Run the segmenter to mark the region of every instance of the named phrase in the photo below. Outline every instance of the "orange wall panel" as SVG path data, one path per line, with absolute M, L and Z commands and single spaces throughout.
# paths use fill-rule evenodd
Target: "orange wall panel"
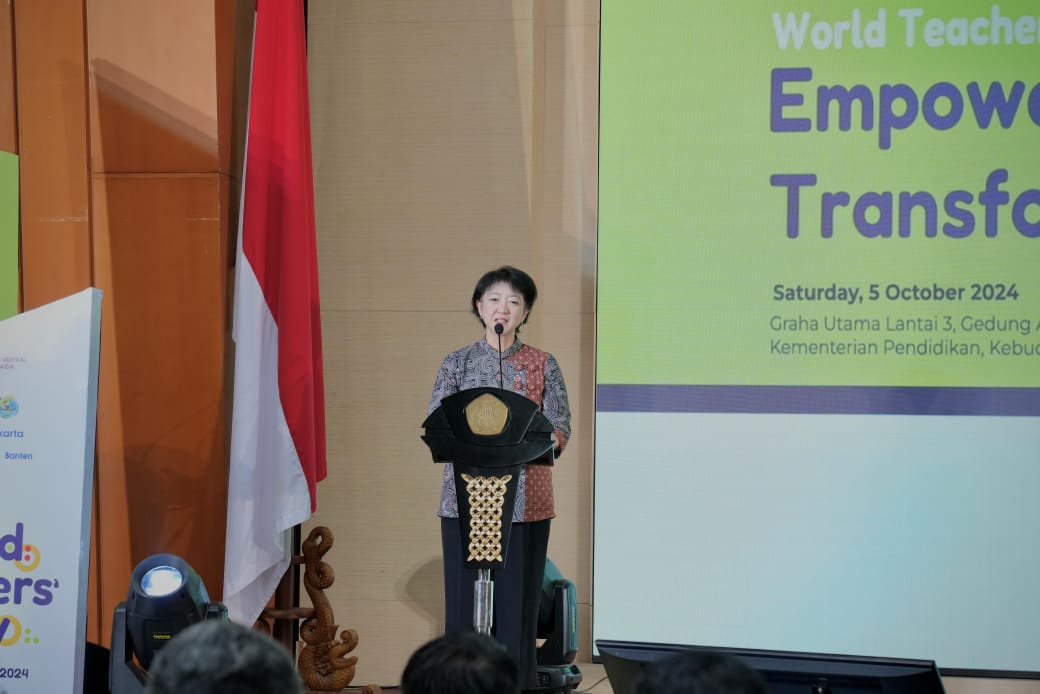
M 0 9 L 0 150 L 17 154 L 17 128 L 14 39 L 14 7 L 8 2 L 5 8 Z
M 218 145 L 220 120 L 231 116 L 218 114 L 218 75 L 215 4 L 213 0 L 90 0 L 87 4 L 87 28 L 89 39 L 91 138 L 91 170 L 97 172 L 214 172 L 219 170 Z
M 216 5 L 217 97 L 219 170 L 237 180 L 241 179 L 241 167 L 244 147 L 251 60 L 251 53 L 255 0 L 217 0 Z
M 92 642 L 109 643 L 113 610 L 126 596 L 131 569 L 144 557 L 163 550 L 181 555 L 199 572 L 212 595 L 219 596 L 222 586 L 227 481 L 228 305 L 228 284 L 238 187 L 237 175 L 251 32 L 252 0 L 30 0 L 5 4 L 0 23 L 0 146 L 11 139 L 21 152 L 22 186 L 21 254 L 25 308 L 32 308 L 92 285 L 104 290 L 96 473 L 87 636 Z
M 211 594 L 219 595 L 222 583 L 226 502 L 226 333 L 232 182 L 229 177 L 235 82 L 235 60 L 243 51 L 239 0 L 87 0 L 85 8 L 89 75 L 90 170 L 93 174 L 93 256 L 96 284 L 105 291 L 98 431 L 98 541 L 101 559 L 98 620 L 103 641 L 107 642 L 113 608 L 125 598 L 130 571 L 139 561 L 156 552 L 172 552 L 185 558 L 197 570 Z
M 84 23 L 82 4 L 60 0 L 37 0 L 14 3 L 17 94 L 21 180 L 21 244 L 24 309 L 31 309 L 91 286 L 86 81 Z
M 94 253 L 97 284 L 104 292 L 98 426 L 99 544 L 104 566 L 101 589 L 103 632 L 107 641 L 113 608 L 126 597 L 129 576 L 135 564 L 154 553 L 169 552 L 180 555 L 199 572 L 208 590 L 218 596 L 222 582 L 226 504 L 225 401 L 226 220 L 221 219 L 219 202 L 228 182 L 220 174 L 182 175 L 95 176 L 94 182 L 95 240 Z

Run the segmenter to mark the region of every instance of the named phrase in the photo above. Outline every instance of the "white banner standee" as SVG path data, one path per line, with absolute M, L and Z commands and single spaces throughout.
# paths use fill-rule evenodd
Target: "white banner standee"
M 83 680 L 90 535 L 99 358 L 101 291 L 92 288 L 0 322 L 0 606 L 0 693 L 81 692 Z

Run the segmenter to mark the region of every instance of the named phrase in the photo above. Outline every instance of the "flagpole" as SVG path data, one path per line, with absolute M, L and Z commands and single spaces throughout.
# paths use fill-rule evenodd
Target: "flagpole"
M 274 610 L 290 610 L 300 605 L 300 582 L 299 563 L 297 559 L 301 554 L 301 525 L 295 525 L 291 531 L 291 550 L 293 558 L 274 592 Z M 295 647 L 299 640 L 299 622 L 297 618 L 287 619 L 281 619 L 275 618 L 271 634 L 295 655 Z

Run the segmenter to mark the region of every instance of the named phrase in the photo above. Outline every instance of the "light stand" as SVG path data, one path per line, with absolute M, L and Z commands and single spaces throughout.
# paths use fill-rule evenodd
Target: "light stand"
M 132 573 L 127 600 L 117 606 L 114 614 L 109 676 L 109 689 L 112 694 L 137 694 L 144 691 L 147 680 L 147 671 L 157 653 L 178 633 L 192 624 L 208 619 L 227 619 L 227 609 L 222 603 L 211 602 L 198 574 L 180 557 L 170 554 L 156 554 L 139 563 Z

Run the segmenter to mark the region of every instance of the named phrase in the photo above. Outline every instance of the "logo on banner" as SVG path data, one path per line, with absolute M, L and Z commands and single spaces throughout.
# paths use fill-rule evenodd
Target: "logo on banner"
M 19 406 L 17 400 L 11 395 L 0 396 L 0 419 L 10 419 L 17 415 L 19 411 Z
M 17 366 L 29 363 L 26 357 L 18 355 L 0 355 L 0 370 L 13 370 Z
M 12 614 L 5 612 L 13 607 L 28 605 L 43 607 L 50 605 L 59 586 L 58 579 L 38 578 L 34 575 L 41 563 L 40 547 L 25 541 L 25 527 L 23 523 L 16 523 L 13 532 L 0 536 L 0 565 L 5 569 L 0 576 L 0 647 L 10 647 L 19 643 L 32 644 L 39 643 L 39 638 L 32 635 L 31 629 Z M 14 574 L 7 571 L 9 567 L 15 569 Z
M 19 412 L 20 408 L 18 403 L 14 396 L 8 394 L 0 397 L 0 420 L 6 420 L 13 419 Z M 0 438 L 23 438 L 25 432 L 15 429 L 0 429 Z M 5 452 L 4 459 L 9 460 L 15 459 L 20 460 L 32 460 L 32 453 L 17 453 Z

